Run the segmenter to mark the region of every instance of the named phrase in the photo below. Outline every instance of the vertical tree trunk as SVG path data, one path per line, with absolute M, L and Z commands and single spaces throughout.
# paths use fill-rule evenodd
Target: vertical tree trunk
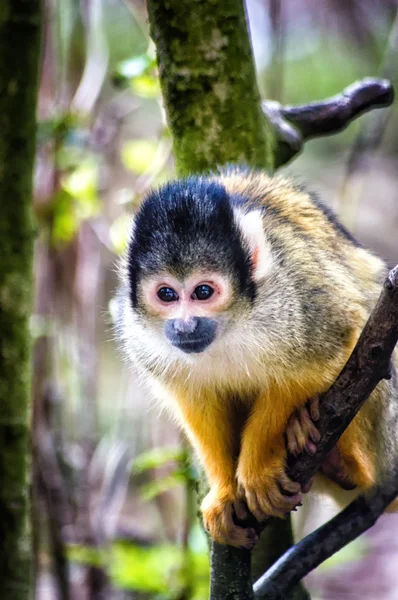
M 182 174 L 205 171 L 227 163 L 245 163 L 255 167 L 273 169 L 273 137 L 269 123 L 263 116 L 243 4 L 242 0 L 214 0 L 207 2 L 200 0 L 147 0 L 151 29 L 151 35 L 156 43 L 161 85 L 169 123 L 172 132 L 177 170 Z
M 32 218 L 32 175 L 35 145 L 35 117 L 40 47 L 41 0 L 2 0 L 0 8 L 0 237 L 1 243 L 0 268 L 0 490 L 0 596 L 8 600 L 26 600 L 30 597 L 31 579 L 31 551 L 28 496 L 29 488 L 28 470 L 30 465 L 28 446 L 29 440 L 30 346 L 28 323 L 32 300 L 32 261 L 34 232 Z

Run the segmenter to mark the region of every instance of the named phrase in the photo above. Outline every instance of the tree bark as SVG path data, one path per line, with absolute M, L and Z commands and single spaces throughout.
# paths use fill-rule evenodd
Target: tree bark
M 0 11 L 0 188 L 1 207 L 0 228 L 1 249 L 0 262 L 0 475 L 0 596 L 9 600 L 25 600 L 30 597 L 31 581 L 31 547 L 28 503 L 30 454 L 29 449 L 30 341 L 28 323 L 32 302 L 32 264 L 34 231 L 32 217 L 32 176 L 35 146 L 35 117 L 40 47 L 41 0 L 2 0 Z
M 243 4 L 242 0 L 213 0 L 206 2 L 199 0 L 147 0 L 151 29 L 151 35 L 156 44 L 162 91 L 170 127 L 173 137 L 177 171 L 181 174 L 186 174 L 205 171 L 227 163 L 245 163 L 255 167 L 270 169 L 273 165 L 273 137 L 268 119 L 262 113 L 259 93 Z

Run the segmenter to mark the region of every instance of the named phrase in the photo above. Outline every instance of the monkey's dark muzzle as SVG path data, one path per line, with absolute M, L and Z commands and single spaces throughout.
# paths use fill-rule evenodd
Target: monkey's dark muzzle
M 165 329 L 165 334 L 167 338 L 173 346 L 188 354 L 191 353 L 201 353 L 213 342 L 216 336 L 217 322 L 211 319 L 202 317 L 191 317 L 188 319 L 171 319 L 166 322 Z

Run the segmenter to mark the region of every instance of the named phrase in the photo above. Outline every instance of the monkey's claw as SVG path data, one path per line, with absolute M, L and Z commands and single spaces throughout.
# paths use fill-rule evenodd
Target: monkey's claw
M 286 430 L 287 446 L 288 451 L 295 456 L 301 453 L 305 450 L 308 454 L 316 454 L 316 443 L 320 441 L 320 434 L 313 421 L 319 420 L 319 397 L 315 396 L 310 399 L 306 405 L 302 406 L 293 413 L 288 422 Z
M 211 490 L 202 502 L 202 511 L 204 527 L 215 541 L 237 547 L 242 547 L 248 549 L 252 549 L 258 541 L 258 535 L 254 528 L 247 528 L 241 527 L 235 524 L 233 518 L 234 512 L 239 519 L 244 520 L 248 515 L 247 510 L 242 502 L 233 498 L 229 493 L 221 493 Z
M 270 516 L 282 517 L 300 505 L 302 500 L 300 484 L 292 481 L 284 473 L 280 473 L 276 477 L 272 477 L 266 474 L 260 475 L 254 481 L 240 477 L 238 492 L 239 497 L 245 498 L 249 510 L 259 523 Z

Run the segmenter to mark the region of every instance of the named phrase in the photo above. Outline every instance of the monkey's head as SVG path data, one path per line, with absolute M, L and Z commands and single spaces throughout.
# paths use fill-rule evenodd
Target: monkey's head
M 198 355 L 214 347 L 241 315 L 251 309 L 256 297 L 257 283 L 267 269 L 270 256 L 265 243 L 260 211 L 245 212 L 241 199 L 231 197 L 220 183 L 207 179 L 194 177 L 170 183 L 149 194 L 142 204 L 134 219 L 125 268 L 129 309 L 144 336 L 140 343 L 145 344 L 145 337 L 156 340 L 160 352 L 165 342 L 169 348 L 177 349 L 181 356 L 189 354 Z

